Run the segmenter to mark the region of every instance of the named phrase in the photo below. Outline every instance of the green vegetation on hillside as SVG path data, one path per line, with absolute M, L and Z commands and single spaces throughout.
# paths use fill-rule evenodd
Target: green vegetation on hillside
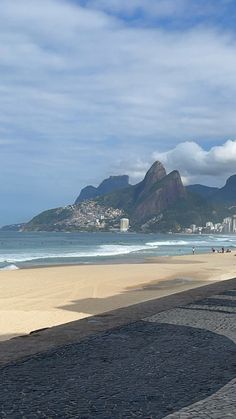
M 28 226 L 46 225 L 50 225 L 60 221 L 66 220 L 71 214 L 72 211 L 68 208 L 57 208 L 53 209 L 47 210 L 34 217 L 28 224 Z
M 215 223 L 221 222 L 224 217 L 230 215 L 230 211 L 225 207 L 220 207 L 212 204 L 198 195 L 188 191 L 186 199 L 181 199 L 179 200 L 167 210 L 163 211 L 163 216 L 161 220 L 156 225 L 152 227 L 154 231 L 159 231 L 163 232 L 170 231 L 177 232 L 184 228 L 188 228 L 192 224 L 199 226 L 204 226 L 206 222 L 211 221 Z

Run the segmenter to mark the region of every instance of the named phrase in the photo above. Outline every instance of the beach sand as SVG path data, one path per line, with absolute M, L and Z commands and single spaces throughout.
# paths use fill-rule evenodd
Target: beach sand
M 142 264 L 88 265 L 42 268 L 0 272 L 0 340 L 6 340 L 15 336 L 27 334 L 35 330 L 69 322 L 114 309 L 165 296 L 212 282 L 236 277 L 236 257 L 234 253 L 228 254 L 215 254 L 154 258 L 148 260 Z

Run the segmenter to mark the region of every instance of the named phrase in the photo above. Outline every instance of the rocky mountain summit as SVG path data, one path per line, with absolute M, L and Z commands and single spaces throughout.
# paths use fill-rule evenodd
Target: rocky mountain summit
M 99 200 L 100 203 L 106 206 L 108 205 L 123 209 L 129 216 L 133 225 L 140 225 L 150 219 L 160 214 L 164 210 L 174 204 L 177 200 L 186 197 L 186 192 L 178 171 L 174 171 L 167 175 L 164 166 L 159 162 L 155 162 L 148 171 L 143 180 L 138 184 L 111 194 L 106 195 Z
M 87 186 L 81 190 L 80 194 L 76 200 L 74 205 L 77 205 L 82 202 L 88 200 L 94 199 L 97 197 L 102 196 L 108 193 L 125 188 L 129 186 L 129 177 L 126 175 L 123 175 L 119 176 L 111 176 L 108 178 L 102 181 L 102 182 L 98 187 L 90 186 L 92 185 Z
M 138 197 L 137 204 L 133 214 L 132 218 L 138 221 L 139 223 L 147 220 L 159 214 L 164 210 L 171 206 L 178 200 L 186 197 L 186 192 L 181 179 L 180 175 L 178 171 L 174 171 L 169 174 L 160 178 L 156 181 L 147 175 L 146 185 Z

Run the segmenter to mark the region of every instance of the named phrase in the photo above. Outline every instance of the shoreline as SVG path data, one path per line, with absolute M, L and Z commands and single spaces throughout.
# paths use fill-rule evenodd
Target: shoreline
M 0 272 L 0 340 L 6 340 L 16 336 L 27 334 L 35 330 L 62 324 L 103 313 L 116 309 L 178 293 L 190 289 L 235 277 L 236 269 L 236 258 L 233 253 L 221 254 L 201 254 L 150 258 L 142 263 L 98 264 L 69 265 L 22 269 Z
M 21 267 L 17 266 L 17 262 L 10 262 L 6 261 L 9 265 L 14 265 L 18 268 L 14 270 L 46 269 L 51 267 L 56 268 L 62 267 L 87 266 L 96 266 L 119 265 L 136 265 L 148 263 L 155 263 L 155 259 L 176 258 L 180 258 L 193 256 L 190 252 L 186 253 L 179 253 L 181 254 L 165 255 L 151 256 L 139 258 L 135 257 L 132 258 L 127 255 L 127 259 L 125 258 L 121 259 L 123 255 L 120 255 L 120 259 L 116 259 L 111 257 L 111 256 L 106 258 L 110 260 L 97 260 L 93 262 L 89 261 L 90 262 L 85 262 L 65 263 L 61 264 L 59 263 L 44 265 L 22 266 Z M 209 246 L 209 251 L 198 251 L 194 256 L 211 255 L 211 249 Z M 0 269 L 0 273 L 4 272 L 15 271 L 10 269 Z M 235 250 L 235 257 L 236 255 L 236 248 L 231 249 L 231 255 Z M 220 254 L 217 251 L 216 254 Z M 23 261 L 19 263 L 24 263 Z M 99 257 L 96 258 L 99 259 Z M 103 259 L 103 257 L 100 258 Z

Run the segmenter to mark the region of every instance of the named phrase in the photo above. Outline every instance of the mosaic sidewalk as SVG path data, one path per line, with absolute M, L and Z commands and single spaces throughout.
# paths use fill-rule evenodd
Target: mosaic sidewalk
M 0 417 L 32 419 L 37 418 L 99 418 L 103 419 L 120 418 L 165 418 L 172 419 L 199 418 L 236 418 L 236 287 L 191 303 L 168 310 L 113 329 L 98 333 L 86 338 L 79 342 L 67 345 L 11 363 L 0 368 Z

